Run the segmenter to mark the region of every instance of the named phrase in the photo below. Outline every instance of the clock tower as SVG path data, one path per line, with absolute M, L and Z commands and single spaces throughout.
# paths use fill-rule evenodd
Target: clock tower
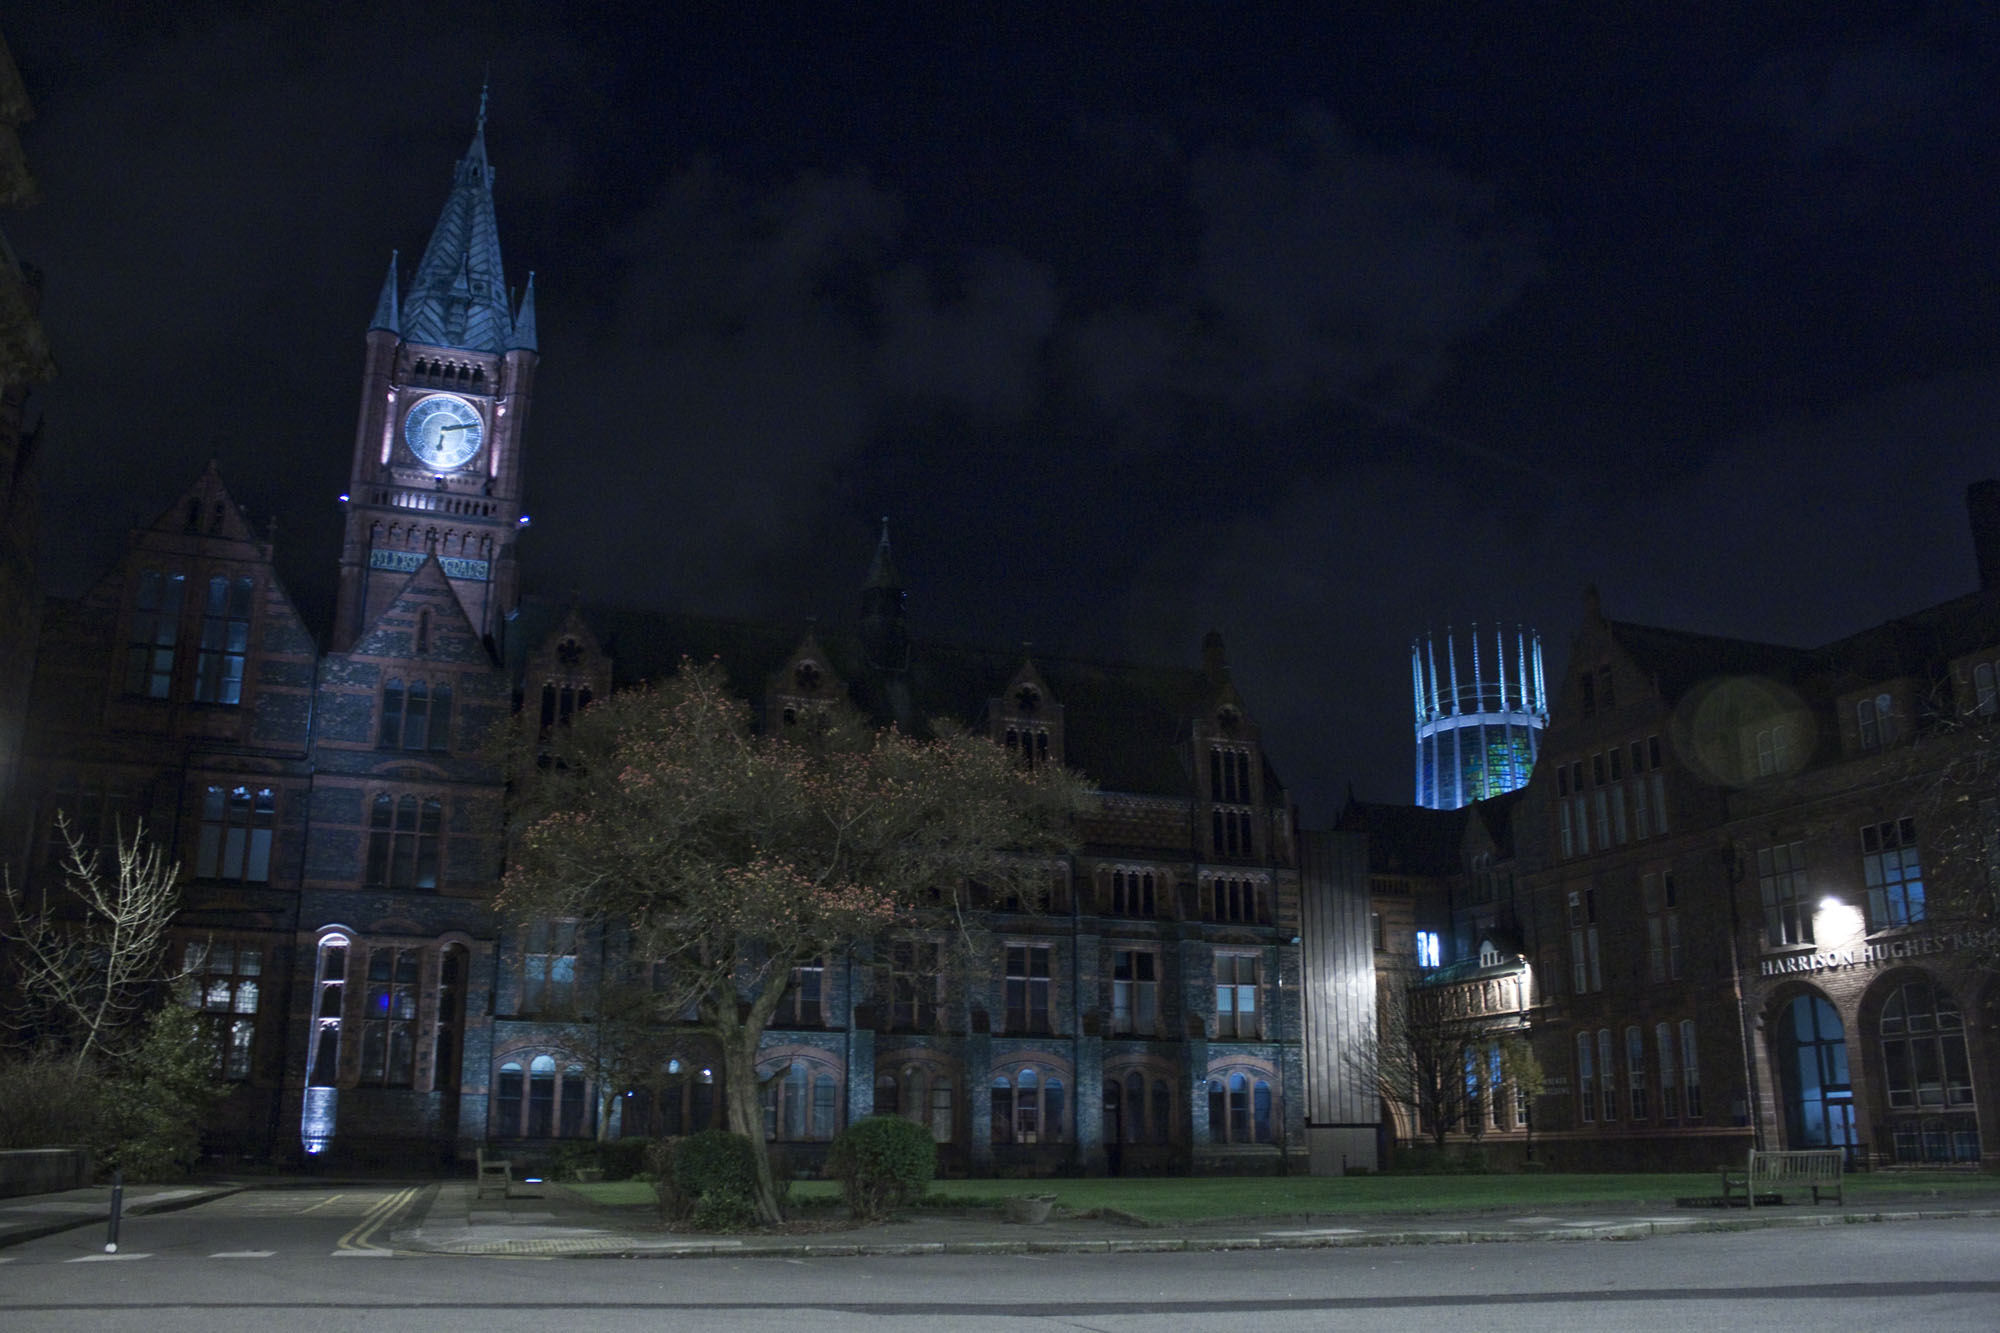
M 485 95 L 470 148 L 455 169 L 452 190 L 406 292 L 399 289 L 396 257 L 392 257 L 368 334 L 358 423 L 348 493 L 332 649 L 346 652 L 428 558 L 435 555 L 473 626 L 496 645 L 518 597 L 516 539 L 526 520 L 522 507 L 521 445 L 538 360 L 532 273 L 517 302 L 504 282 L 484 133 Z

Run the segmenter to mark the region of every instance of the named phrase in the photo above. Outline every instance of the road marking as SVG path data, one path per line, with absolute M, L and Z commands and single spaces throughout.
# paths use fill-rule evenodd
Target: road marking
M 330 1257 L 341 1258 L 394 1258 L 394 1252 L 386 1249 L 359 1249 L 343 1248 L 330 1252 Z
M 301 1214 L 314 1212 L 331 1204 L 345 1196 L 341 1193 L 335 1193 L 318 1203 L 301 1210 Z
M 357 1226 L 341 1237 L 337 1244 L 336 1253 L 361 1253 L 388 1257 L 392 1252 L 373 1245 L 373 1235 L 414 1198 L 418 1191 L 416 1187 L 409 1187 L 389 1195 L 376 1204 Z
M 244 1251 L 220 1252 L 209 1255 L 208 1258 L 217 1259 L 264 1258 L 273 1257 L 276 1252 L 272 1250 L 242 1250 Z
M 89 1254 L 70 1259 L 64 1262 L 72 1263 L 133 1260 L 151 1258 L 151 1254 L 128 1252 L 112 1254 Z

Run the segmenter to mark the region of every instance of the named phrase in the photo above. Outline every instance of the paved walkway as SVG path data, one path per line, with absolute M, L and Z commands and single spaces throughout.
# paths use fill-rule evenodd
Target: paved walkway
M 969 1210 L 845 1229 L 720 1237 L 665 1231 L 649 1208 L 599 1205 L 557 1184 L 515 1185 L 508 1198 L 480 1198 L 470 1179 L 428 1185 L 404 1212 L 369 1241 L 395 1253 L 662 1257 L 739 1256 L 807 1257 L 1048 1252 L 1116 1252 L 1619 1239 L 1704 1231 L 1966 1217 L 2000 1218 L 2000 1192 L 1943 1196 L 1915 1184 L 1907 1191 L 1871 1195 L 1865 1203 L 1722 1209 L 1571 1207 L 1539 1211 L 1244 1219 L 1158 1226 L 1098 1217 L 1056 1217 L 1037 1225 L 1010 1225 L 994 1210 Z M 0 1247 L 75 1227 L 107 1224 L 111 1190 L 95 1188 L 0 1200 Z M 126 1215 L 157 1214 L 279 1182 L 264 1180 L 127 1188 L 123 1202 Z

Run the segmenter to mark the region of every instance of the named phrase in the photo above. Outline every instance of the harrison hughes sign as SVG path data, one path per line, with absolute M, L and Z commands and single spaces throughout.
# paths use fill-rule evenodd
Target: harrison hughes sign
M 1852 947 L 1810 953 L 1767 957 L 1760 960 L 1760 976 L 1769 977 L 1800 973 L 1811 973 L 1853 966 L 1872 966 L 1887 962 L 1945 953 L 1971 948 L 2000 948 L 2000 926 L 1983 930 L 1970 930 L 1944 934 L 1913 936 Z

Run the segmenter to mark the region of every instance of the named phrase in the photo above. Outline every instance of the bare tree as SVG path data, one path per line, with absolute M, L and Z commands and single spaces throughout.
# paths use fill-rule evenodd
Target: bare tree
M 168 965 L 169 931 L 180 901 L 178 863 L 170 863 L 160 847 L 148 841 L 142 820 L 128 839 L 118 830 L 108 867 L 105 853 L 85 844 L 64 813 L 57 816 L 57 831 L 66 850 L 60 866 L 60 889 L 31 893 L 5 881 L 5 919 L 0 921 L 0 939 L 10 947 L 16 1005 L 6 1022 L 18 1037 L 61 1049 L 76 1071 L 99 1055 L 119 1056 L 141 1036 L 145 1016 L 159 1006 L 163 987 L 176 979 Z
M 1420 976 L 1407 968 L 1385 972 L 1378 1000 L 1378 1027 L 1371 1040 L 1358 1044 L 1349 1057 L 1357 1071 L 1372 1069 L 1383 1100 L 1404 1110 L 1419 1133 L 1427 1133 L 1440 1149 L 1451 1133 L 1462 1129 L 1475 1134 L 1479 1128 L 1476 1112 L 1482 1072 L 1478 1051 L 1483 1044 L 1480 1029 L 1451 1013 L 1448 988 L 1425 986 Z

